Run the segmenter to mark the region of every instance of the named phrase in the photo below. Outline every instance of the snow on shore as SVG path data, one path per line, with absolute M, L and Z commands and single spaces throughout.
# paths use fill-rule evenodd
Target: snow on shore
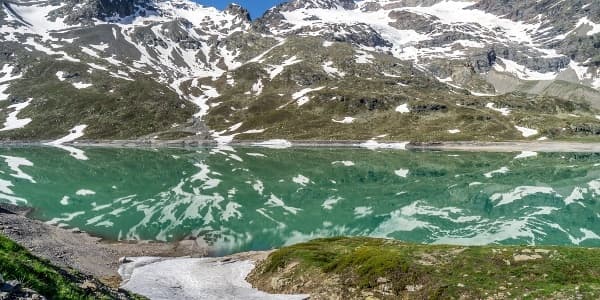
M 86 156 L 84 151 L 71 146 L 62 145 L 65 143 L 71 142 L 83 136 L 84 135 L 84 131 L 87 127 L 87 125 L 77 125 L 70 130 L 68 135 L 61 138 L 53 141 L 46 144 L 47 145 L 59 148 L 69 152 L 71 156 L 79 160 L 88 160 L 88 157 Z
M 380 143 L 374 140 L 370 140 L 365 142 L 358 145 L 359 147 L 366 148 L 371 150 L 384 149 L 391 149 L 406 150 L 406 146 L 410 143 L 408 142 L 394 143 Z
M 274 140 L 269 140 L 261 142 L 255 143 L 252 145 L 255 146 L 274 149 L 284 149 L 292 147 L 292 143 L 286 140 L 280 139 L 272 139 Z
M 248 260 L 238 261 L 222 261 L 217 258 L 179 258 L 169 259 L 149 257 L 141 257 L 137 258 L 126 258 L 132 262 L 121 265 L 119 273 L 123 279 L 122 289 L 140 294 L 154 300 L 186 299 L 193 300 L 208 299 L 286 300 L 307 299 L 309 295 L 275 295 L 265 293 L 253 288 L 245 279 L 254 267 L 254 263 Z
M 68 135 L 56 140 L 49 143 L 47 144 L 54 145 L 59 145 L 65 143 L 71 142 L 83 136 L 84 135 L 84 131 L 87 127 L 87 125 L 77 125 L 70 130 Z

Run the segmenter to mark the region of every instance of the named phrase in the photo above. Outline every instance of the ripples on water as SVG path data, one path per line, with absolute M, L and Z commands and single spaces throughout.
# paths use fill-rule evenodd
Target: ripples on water
M 61 149 L 40 147 L 0 148 L 0 201 L 34 207 L 33 217 L 55 224 L 79 229 L 111 239 L 127 240 L 136 239 L 170 241 L 192 236 L 200 237 L 212 244 L 219 253 L 267 249 L 323 236 L 358 235 L 385 237 L 417 242 L 477 245 L 493 243 L 510 244 L 550 244 L 600 246 L 600 154 L 470 153 L 387 151 L 376 151 L 361 149 L 279 149 L 222 147 L 192 150 L 174 149 L 149 150 L 90 148 L 72 155 Z

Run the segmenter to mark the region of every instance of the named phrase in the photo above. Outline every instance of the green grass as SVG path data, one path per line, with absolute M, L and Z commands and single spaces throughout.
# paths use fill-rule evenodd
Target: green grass
M 115 295 L 99 283 L 95 283 L 99 288 L 95 291 L 88 291 L 81 288 L 78 284 L 89 279 L 73 270 L 64 270 L 53 265 L 49 262 L 33 255 L 21 246 L 13 242 L 0 234 L 0 272 L 4 277 L 5 280 L 19 280 L 26 287 L 32 289 L 50 299 L 115 299 Z M 129 298 L 134 299 L 144 299 L 132 294 Z
M 382 135 L 387 135 L 379 140 L 424 142 L 447 141 L 487 141 L 532 140 L 545 136 L 553 140 L 570 139 L 592 141 L 600 141 L 600 121 L 594 117 L 598 112 L 588 103 L 575 98 L 569 101 L 554 97 L 529 95 L 518 92 L 495 97 L 476 97 L 465 91 L 454 91 L 404 62 L 385 55 L 373 54 L 374 58 L 370 64 L 355 63 L 351 46 L 342 44 L 331 47 L 322 47 L 320 38 L 291 38 L 286 44 L 273 50 L 272 55 L 267 58 L 265 64 L 279 65 L 285 54 L 293 53 L 302 63 L 287 66 L 280 74 L 271 81 L 267 79 L 262 80 L 264 87 L 260 95 L 247 93 L 260 78 L 269 78 L 262 65 L 257 63 L 247 64 L 230 73 L 236 85 L 230 87 L 223 78 L 215 83 L 222 96 L 209 100 L 220 105 L 212 107 L 204 120 L 211 130 L 222 131 L 234 124 L 243 122 L 242 126 L 231 134 L 257 129 L 264 129 L 262 133 L 238 134 L 235 139 L 242 140 L 275 139 L 280 138 L 294 140 L 367 140 Z M 292 100 L 292 94 L 308 87 L 325 87 L 309 94 L 310 101 L 299 108 Z M 322 64 L 330 60 L 336 68 L 346 73 L 344 77 L 330 76 L 322 70 Z M 525 139 L 517 129 L 516 125 L 539 130 L 539 135 Z M 497 107 L 505 107 L 511 109 L 511 114 L 505 116 L 486 107 L 491 101 Z M 332 119 L 340 120 L 348 116 L 356 118 L 353 124 L 336 124 Z M 400 104 L 408 104 L 412 112 L 403 114 L 394 111 Z M 451 129 L 462 130 L 457 134 L 450 134 Z M 383 76 L 392 73 L 395 77 Z M 430 109 L 436 106 L 444 109 Z M 576 131 L 572 128 L 586 129 Z
M 331 238 L 316 240 L 280 249 L 271 254 L 267 260 L 259 265 L 250 277 L 251 282 L 264 289 L 276 292 L 271 286 L 274 278 L 290 285 L 308 287 L 319 282 L 325 282 L 325 278 L 339 278 L 337 287 L 355 292 L 345 295 L 351 298 L 368 290 L 384 298 L 404 297 L 434 299 L 448 299 L 466 296 L 471 299 L 512 295 L 524 299 L 543 298 L 562 299 L 567 298 L 598 299 L 600 295 L 600 249 L 565 247 L 490 246 L 482 247 L 470 247 L 410 244 L 389 240 L 365 238 Z M 392 294 L 377 294 L 383 282 L 387 283 Z M 534 256 L 539 254 L 539 258 L 521 261 L 515 258 L 519 255 Z M 417 291 L 410 292 L 406 289 L 411 286 L 418 286 Z M 312 292 L 309 290 L 296 290 L 295 292 Z M 335 283 L 330 290 L 337 289 Z
M 22 101 L 33 97 L 31 104 L 19 113 L 19 118 L 31 118 L 32 122 L 22 128 L 0 133 L 0 139 L 27 140 L 54 139 L 64 136 L 76 125 L 86 124 L 85 139 L 131 139 L 158 132 L 170 130 L 174 124 L 186 124 L 198 108 L 194 104 L 182 99 L 165 85 L 146 75 L 137 75 L 133 81 L 112 77 L 107 72 L 98 70 L 88 73 L 89 67 L 85 64 L 60 61 L 41 60 L 32 64 L 22 78 L 11 85 L 10 92 L 11 96 Z M 77 74 L 76 78 L 60 81 L 55 75 L 58 70 L 71 74 Z M 93 83 L 91 87 L 84 89 L 76 89 L 71 82 L 80 82 Z M 0 105 L 3 110 L 12 103 L 6 101 Z
M 9 88 L 10 100 L 0 104 L 0 120 L 4 120 L 11 111 L 6 106 L 32 98 L 31 104 L 20 112 L 18 117 L 33 119 L 25 128 L 0 132 L 0 140 L 49 140 L 65 136 L 74 125 L 87 124 L 84 139 L 132 139 L 154 135 L 163 140 L 206 137 L 194 136 L 194 132 L 223 131 L 227 134 L 237 133 L 236 140 L 286 139 L 295 140 L 366 140 L 385 135 L 378 140 L 426 142 L 449 141 L 489 141 L 534 140 L 543 136 L 553 140 L 600 141 L 600 112 L 580 97 L 533 96 L 520 91 L 495 97 L 475 97 L 465 90 L 454 90 L 406 62 L 384 54 L 374 53 L 372 61 L 365 65 L 354 60 L 355 50 L 350 44 L 338 43 L 331 47 L 324 47 L 322 39 L 315 37 L 290 37 L 286 43 L 272 49 L 262 62 L 247 63 L 217 78 L 194 78 L 182 83 L 180 90 L 194 96 L 202 95 L 201 85 L 214 86 L 221 96 L 208 100 L 211 107 L 200 123 L 192 117 L 199 109 L 195 104 L 181 98 L 163 82 L 152 76 L 139 74 L 133 75 L 132 81 L 114 77 L 107 71 L 93 70 L 84 62 L 79 63 L 43 58 L 22 58 L 21 64 L 29 66 L 21 79 L 14 81 Z M 229 50 L 242 47 L 241 60 L 249 60 L 272 48 L 278 41 L 249 34 L 237 33 L 225 45 Z M 277 76 L 271 79 L 268 69 L 288 59 L 293 55 L 302 62 L 288 66 Z M 307 95 L 311 100 L 300 108 L 293 100 L 293 94 L 303 89 L 324 87 Z M 515 125 L 538 129 L 540 135 L 524 138 Z M 511 114 L 506 116 L 485 107 L 488 102 L 511 109 Z M 345 74 L 343 77 L 326 73 L 323 66 L 327 62 Z M 260 95 L 250 92 L 259 79 L 265 85 Z M 408 104 L 412 112 L 403 114 L 394 110 L 401 104 Z M 73 86 L 74 81 L 94 84 L 89 88 L 77 89 Z M 58 70 L 74 77 L 61 82 L 56 76 Z M 554 85 L 569 91 L 577 86 L 562 82 Z M 341 124 L 331 121 L 354 117 L 353 124 Z M 469 83 L 488 89 L 482 78 Z M 227 132 L 229 126 L 242 122 L 242 126 L 233 132 Z M 243 133 L 251 130 L 265 130 L 259 133 Z M 462 131 L 455 134 L 448 132 L 455 129 Z

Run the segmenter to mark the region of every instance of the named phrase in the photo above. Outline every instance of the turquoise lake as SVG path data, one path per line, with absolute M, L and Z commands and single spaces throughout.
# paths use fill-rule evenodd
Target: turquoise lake
M 112 240 L 148 240 L 171 241 L 194 236 L 206 240 L 218 254 L 274 248 L 319 237 L 340 235 L 385 237 L 414 242 L 470 245 L 497 244 L 522 244 L 600 246 L 600 153 L 541 153 L 537 154 L 457 152 L 417 152 L 394 150 L 299 148 L 280 149 L 227 147 L 188 149 L 143 149 L 87 148 L 71 153 L 63 149 L 48 147 L 0 147 L 0 201 L 34 208 L 31 217 L 57 225 L 78 229 Z

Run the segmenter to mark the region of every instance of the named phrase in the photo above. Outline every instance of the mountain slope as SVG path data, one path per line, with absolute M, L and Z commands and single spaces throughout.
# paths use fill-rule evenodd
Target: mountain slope
M 234 4 L 222 12 L 186 0 L 166 1 L 139 0 L 131 1 L 84 0 L 40 1 L 3 1 L 0 16 L 0 66 L 0 120 L 6 119 L 0 135 L 3 139 L 55 139 L 68 134 L 71 129 L 85 125 L 83 139 L 177 138 L 210 139 L 225 142 L 235 139 L 367 139 L 432 141 L 445 140 L 500 140 L 530 138 L 593 138 L 600 133 L 600 72 L 600 19 L 594 0 L 526 2 L 506 0 L 501 6 L 496 1 L 378 0 L 294 0 L 270 9 L 262 18 L 252 21 L 245 9 Z

